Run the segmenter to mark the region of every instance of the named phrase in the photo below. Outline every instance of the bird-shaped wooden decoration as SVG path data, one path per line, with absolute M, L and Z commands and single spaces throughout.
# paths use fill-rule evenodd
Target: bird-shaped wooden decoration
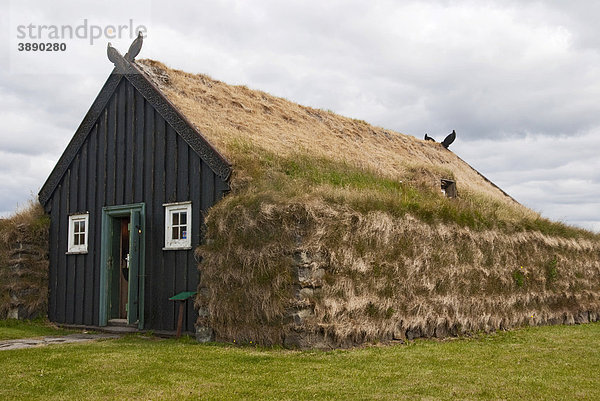
M 138 31 L 138 35 L 135 40 L 134 40 L 130 46 L 128 52 L 124 55 L 125 59 L 129 61 L 133 61 L 134 59 L 139 53 L 142 47 L 143 41 L 143 36 L 141 31 Z
M 454 129 L 452 132 L 452 133 L 447 136 L 441 143 L 443 147 L 447 149 L 454 141 L 456 138 L 456 133 Z
M 112 63 L 116 65 L 120 61 L 120 57 L 122 57 L 120 53 L 117 49 L 113 47 L 111 43 L 109 41 L 107 48 L 107 54 L 108 58 Z
M 118 69 L 124 71 L 127 69 L 127 61 L 126 61 L 118 50 L 112 46 L 110 42 L 109 42 L 107 46 L 107 55 L 109 59 L 117 68 Z
M 432 141 L 435 142 L 435 139 L 429 136 L 427 135 L 429 134 L 425 134 L 424 140 L 428 141 Z

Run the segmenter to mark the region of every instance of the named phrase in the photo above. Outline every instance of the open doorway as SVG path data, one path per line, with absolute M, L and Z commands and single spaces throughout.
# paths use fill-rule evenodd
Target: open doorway
M 129 227 L 130 217 L 124 217 L 119 219 L 120 229 L 119 263 L 119 268 L 120 274 L 118 274 L 119 288 L 118 295 L 119 293 L 118 308 L 118 319 L 127 319 L 127 313 L 128 291 L 129 269 L 129 262 L 130 258 L 129 249 Z
M 136 325 L 139 329 L 143 328 L 144 302 L 144 262 L 145 210 L 144 203 L 127 205 L 109 206 L 103 208 L 102 217 L 102 234 L 100 284 L 100 326 L 106 326 L 109 322 L 114 325 Z
M 130 247 L 130 215 L 112 218 L 112 248 L 110 276 L 110 295 L 109 318 L 115 323 L 121 320 L 125 321 L 128 316 L 128 299 L 129 292 L 128 285 L 129 281 Z

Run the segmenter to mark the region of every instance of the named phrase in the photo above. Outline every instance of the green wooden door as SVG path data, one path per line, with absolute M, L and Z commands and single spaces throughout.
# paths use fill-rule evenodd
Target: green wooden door
M 128 302 L 127 306 L 128 312 L 127 316 L 128 320 L 128 324 L 134 324 L 138 322 L 139 316 L 139 291 L 140 269 L 140 237 L 141 231 L 140 212 L 134 209 L 131 213 L 130 225 L 129 248 L 129 268 L 128 291 Z
M 102 228 L 100 278 L 99 326 L 106 326 L 111 317 L 112 289 L 112 279 L 115 260 L 118 260 L 119 238 L 117 234 L 121 230 L 116 231 L 115 221 L 124 217 L 129 217 L 130 221 L 129 232 L 129 267 L 128 280 L 127 319 L 129 324 L 137 324 L 139 329 L 144 329 L 144 304 L 145 250 L 145 203 L 135 203 L 137 204 L 108 206 L 102 207 Z

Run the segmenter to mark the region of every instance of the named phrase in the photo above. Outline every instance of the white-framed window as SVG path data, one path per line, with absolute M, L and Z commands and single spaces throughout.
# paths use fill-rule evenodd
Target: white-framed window
M 190 200 L 186 202 L 171 203 L 163 204 L 165 208 L 165 250 L 174 249 L 191 249 L 191 221 L 192 205 Z
M 81 214 L 74 214 L 69 216 L 68 237 L 68 253 L 88 253 L 88 243 L 89 221 L 89 213 L 83 213 Z

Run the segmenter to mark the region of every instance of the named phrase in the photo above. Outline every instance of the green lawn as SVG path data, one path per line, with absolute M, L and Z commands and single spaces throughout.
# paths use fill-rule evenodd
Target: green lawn
M 22 321 L 14 319 L 10 319 L 6 320 L 0 320 L 0 340 L 6 340 L 22 338 L 32 338 L 37 337 L 62 335 L 74 332 L 72 331 L 58 328 L 50 323 L 41 320 L 27 321 Z
M 201 345 L 189 340 L 166 340 L 136 336 L 91 343 L 62 345 L 11 351 L 0 351 L 0 399 L 48 399 L 53 400 L 76 399 L 274 399 L 512 399 L 600 399 L 600 323 L 582 325 L 529 328 L 473 338 L 444 341 L 414 341 L 407 345 L 382 346 L 327 352 L 309 352 L 216 345 Z M 0 334 L 6 329 L 0 326 Z

